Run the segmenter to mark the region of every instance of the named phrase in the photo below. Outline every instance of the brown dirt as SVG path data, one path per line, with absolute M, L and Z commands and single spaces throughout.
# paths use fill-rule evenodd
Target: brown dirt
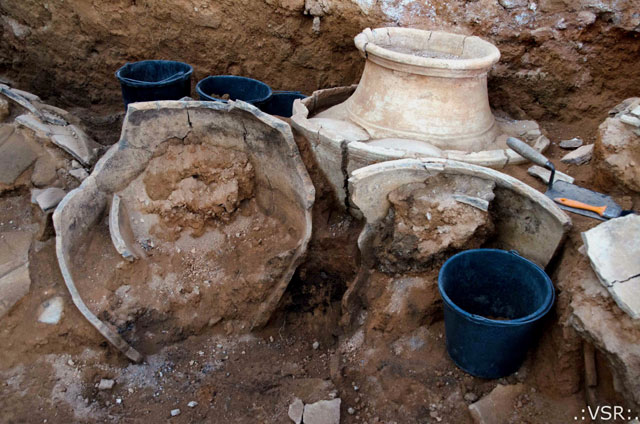
M 215 258 L 228 274 L 253 272 L 257 261 L 251 254 L 241 258 L 226 244 L 220 257 L 199 258 L 188 249 L 170 255 L 157 247 L 151 259 L 167 274 L 190 271 L 167 309 L 184 323 L 178 325 L 160 314 L 123 303 L 117 293 L 122 283 L 150 298 L 146 285 L 154 271 L 120 261 L 110 248 L 105 224 L 85 252 L 86 284 L 107 281 L 102 300 L 109 319 L 149 355 L 144 365 L 131 365 L 91 327 L 72 304 L 56 263 L 54 240 L 34 243 L 30 256 L 32 285 L 30 293 L 0 323 L 0 401 L 4 422 L 262 422 L 287 423 L 286 410 L 294 395 L 308 402 L 328 398 L 333 389 L 343 402 L 343 423 L 418 422 L 471 423 L 464 394 L 471 393 L 481 398 L 498 384 L 525 382 L 530 388 L 514 408 L 513 423 L 567 423 L 584 407 L 582 340 L 566 322 L 572 297 L 586 264 L 579 253 L 580 233 L 598 222 L 571 214 L 574 226 L 560 255 L 547 269 L 555 282 L 569 268 L 571 273 L 558 288 L 557 308 L 548 320 L 540 342 L 517 374 L 495 382 L 474 378 L 457 369 L 446 354 L 443 322 L 437 308 L 436 262 L 430 272 L 410 275 L 408 312 L 401 317 L 378 310 L 362 331 L 347 335 L 338 324 L 341 315 L 340 300 L 355 274 L 359 260 L 356 242 L 363 224 L 349 216 L 332 196 L 303 139 L 295 137 L 316 189 L 312 236 L 306 261 L 300 266 L 269 326 L 244 337 L 227 337 L 228 327 L 207 319 L 221 314 L 202 298 L 219 296 L 227 308 L 225 293 L 195 294 L 208 278 L 202 272 Z M 353 1 L 335 1 L 321 20 L 320 34 L 314 33 L 302 0 L 224 1 L 206 4 L 184 0 L 161 2 L 131 0 L 91 3 L 72 0 L 65 2 L 0 2 L 3 42 L 0 48 L 0 73 L 80 117 L 98 141 L 110 145 L 118 139 L 123 112 L 114 71 L 125 62 L 153 58 L 179 59 L 194 65 L 194 82 L 210 74 L 237 74 L 261 79 L 276 89 L 312 90 L 357 82 L 363 63 L 351 39 L 364 28 L 387 24 L 449 30 L 481 36 L 497 44 L 502 53 L 501 63 L 490 73 L 489 88 L 492 105 L 515 117 L 537 119 L 553 143 L 547 155 L 579 184 L 612 194 L 625 208 L 640 208 L 640 195 L 595 180 L 593 166 L 563 165 L 557 141 L 578 136 L 591 143 L 608 109 L 637 90 L 640 74 L 636 59 L 640 48 L 634 2 L 628 0 L 600 8 L 592 2 L 540 1 L 536 8 L 505 9 L 495 1 L 447 2 L 378 1 L 367 14 Z M 27 192 L 17 190 L 0 196 L 0 229 L 38 229 L 39 212 L 29 204 Z M 624 403 L 615 391 L 609 360 L 598 354 L 598 400 L 612 404 Z M 62 296 L 65 308 L 61 324 L 52 326 L 35 321 L 42 303 L 54 296 Z M 253 227 L 256 216 L 253 201 L 240 195 L 228 211 L 229 222 Z M 390 276 L 376 273 L 368 301 L 372 311 L 393 297 Z M 525 173 L 529 165 L 510 166 L 503 171 L 544 192 L 544 184 Z M 116 379 L 113 391 L 98 391 L 95 385 L 103 378 Z M 255 247 L 256 240 L 250 233 L 235 240 Z M 182 415 L 169 419 L 169 411 L 180 407 Z M 280 240 L 281 228 L 265 225 Z M 584 11 L 594 12 L 595 22 L 585 19 Z M 188 314 L 194 306 L 200 316 L 194 320 Z M 199 402 L 195 409 L 185 406 L 190 399 Z M 192 299 L 185 305 L 174 302 L 181 297 Z M 154 299 L 161 311 L 164 297 Z
M 495 107 L 504 109 L 516 118 L 529 118 L 570 123 L 579 121 L 586 130 L 592 130 L 599 124 L 605 111 L 635 92 L 640 76 L 635 60 L 639 51 L 637 6 L 630 0 L 620 1 L 612 5 L 587 1 L 545 1 L 521 7 L 506 8 L 493 0 L 435 2 L 377 1 L 368 9 L 365 1 L 336 0 L 323 2 L 328 7 L 310 8 L 317 2 L 308 0 L 219 1 L 214 4 L 187 0 L 175 0 L 159 3 L 146 0 L 122 0 L 92 4 L 73 0 L 60 3 L 44 3 L 33 1 L 0 3 L 4 42 L 0 48 L 0 71 L 24 87 L 63 106 L 111 106 L 111 113 L 118 113 L 121 107 L 119 87 L 113 73 L 126 62 L 147 59 L 170 59 L 184 61 L 194 66 L 194 83 L 208 75 L 223 74 L 243 75 L 265 81 L 275 89 L 294 89 L 308 93 L 317 89 L 357 83 L 364 63 L 353 44 L 353 37 L 365 28 L 392 25 L 445 30 L 484 37 L 498 46 L 502 53 L 501 61 L 490 75 L 491 102 Z M 104 127 L 113 117 L 90 112 L 85 117 Z M 320 33 L 312 30 L 313 13 L 320 16 Z M 313 11 L 305 14 L 305 5 Z
M 463 176 L 452 177 L 439 176 L 426 183 L 407 184 L 388 194 L 392 206 L 387 216 L 380 225 L 384 228 L 379 231 L 374 244 L 380 270 L 389 273 L 400 273 L 410 271 L 422 271 L 433 268 L 433 261 L 449 255 L 454 251 L 480 247 L 493 232 L 494 228 L 489 214 L 465 203 L 458 202 L 449 195 L 454 188 L 460 194 L 468 193 L 471 197 L 480 198 L 488 201 L 493 199 L 493 184 L 480 179 Z

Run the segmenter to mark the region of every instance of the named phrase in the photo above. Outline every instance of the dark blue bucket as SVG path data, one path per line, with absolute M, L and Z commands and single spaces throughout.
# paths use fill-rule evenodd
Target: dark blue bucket
M 270 99 L 263 104 L 260 108 L 263 111 L 272 115 L 276 115 L 284 117 L 292 117 L 292 112 L 293 102 L 297 99 L 302 99 L 308 97 L 297 91 L 274 91 Z
M 126 108 L 129 103 L 160 100 L 177 100 L 190 95 L 191 89 L 191 75 L 194 69 L 189 65 L 181 62 L 161 60 L 148 60 L 125 64 L 115 74 L 121 85 L 123 100 Z
M 459 253 L 448 259 L 440 271 L 438 281 L 440 293 L 444 301 L 444 312 L 447 350 L 451 358 L 461 369 L 475 376 L 485 378 L 499 378 L 512 374 L 521 366 L 530 347 L 538 340 L 540 321 L 552 307 L 555 297 L 553 285 L 549 277 L 539 266 L 515 253 L 494 249 L 474 249 Z
M 259 107 L 269 100 L 272 95 L 272 90 L 268 85 L 260 81 L 244 77 L 228 75 L 220 75 L 216 76 L 210 76 L 198 82 L 196 86 L 196 92 L 198 93 L 200 100 L 225 102 L 227 101 L 216 96 L 229 95 L 229 100 L 241 100 Z

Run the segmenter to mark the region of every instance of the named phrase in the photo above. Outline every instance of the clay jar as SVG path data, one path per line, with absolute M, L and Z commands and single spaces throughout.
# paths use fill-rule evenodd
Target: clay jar
M 499 60 L 500 52 L 494 45 L 475 36 L 468 36 L 442 32 L 403 28 L 379 28 L 374 30 L 366 29 L 355 38 L 355 44 L 367 60 L 358 88 L 345 104 L 350 119 L 366 129 L 373 138 L 403 138 L 426 141 L 440 148 L 473 152 L 497 148 L 495 140 L 499 132 L 489 106 L 487 90 L 487 71 Z

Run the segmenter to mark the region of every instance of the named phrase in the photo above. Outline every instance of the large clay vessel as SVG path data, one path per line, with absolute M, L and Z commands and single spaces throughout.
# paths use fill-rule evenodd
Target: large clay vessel
M 440 148 L 474 152 L 496 148 L 495 140 L 499 132 L 489 106 L 487 90 L 487 73 L 493 64 L 499 60 L 500 52 L 494 45 L 475 36 L 467 36 L 443 32 L 403 28 L 379 28 L 374 30 L 366 29 L 355 38 L 355 44 L 367 60 L 358 88 L 346 103 L 349 118 L 367 130 L 373 138 L 403 138 L 426 141 Z

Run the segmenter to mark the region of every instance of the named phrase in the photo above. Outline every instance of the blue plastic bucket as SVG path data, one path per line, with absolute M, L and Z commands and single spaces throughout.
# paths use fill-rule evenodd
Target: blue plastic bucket
M 177 100 L 186 96 L 190 96 L 191 88 L 191 75 L 194 69 L 189 65 L 181 62 L 161 60 L 147 60 L 124 64 L 115 74 L 121 85 L 123 100 L 126 108 L 129 103 L 160 100 Z
M 522 364 L 530 347 L 536 342 L 539 335 L 540 321 L 548 312 L 554 303 L 555 293 L 551 280 L 539 266 L 513 252 L 494 249 L 474 249 L 459 253 L 448 259 L 440 271 L 438 280 L 439 290 L 444 302 L 444 313 L 447 351 L 457 366 L 472 375 L 484 378 L 500 378 L 516 372 Z
M 219 75 L 217 76 L 210 76 L 198 82 L 196 86 L 196 92 L 198 93 L 200 100 L 226 102 L 226 100 L 218 97 L 227 94 L 230 100 L 241 100 L 259 107 L 269 100 L 272 95 L 272 90 L 268 85 L 260 81 L 245 77 L 228 75 Z
M 272 115 L 276 115 L 284 117 L 292 117 L 292 112 L 293 102 L 297 99 L 302 99 L 308 97 L 297 91 L 274 91 L 270 99 L 265 102 L 260 108 L 263 111 Z

